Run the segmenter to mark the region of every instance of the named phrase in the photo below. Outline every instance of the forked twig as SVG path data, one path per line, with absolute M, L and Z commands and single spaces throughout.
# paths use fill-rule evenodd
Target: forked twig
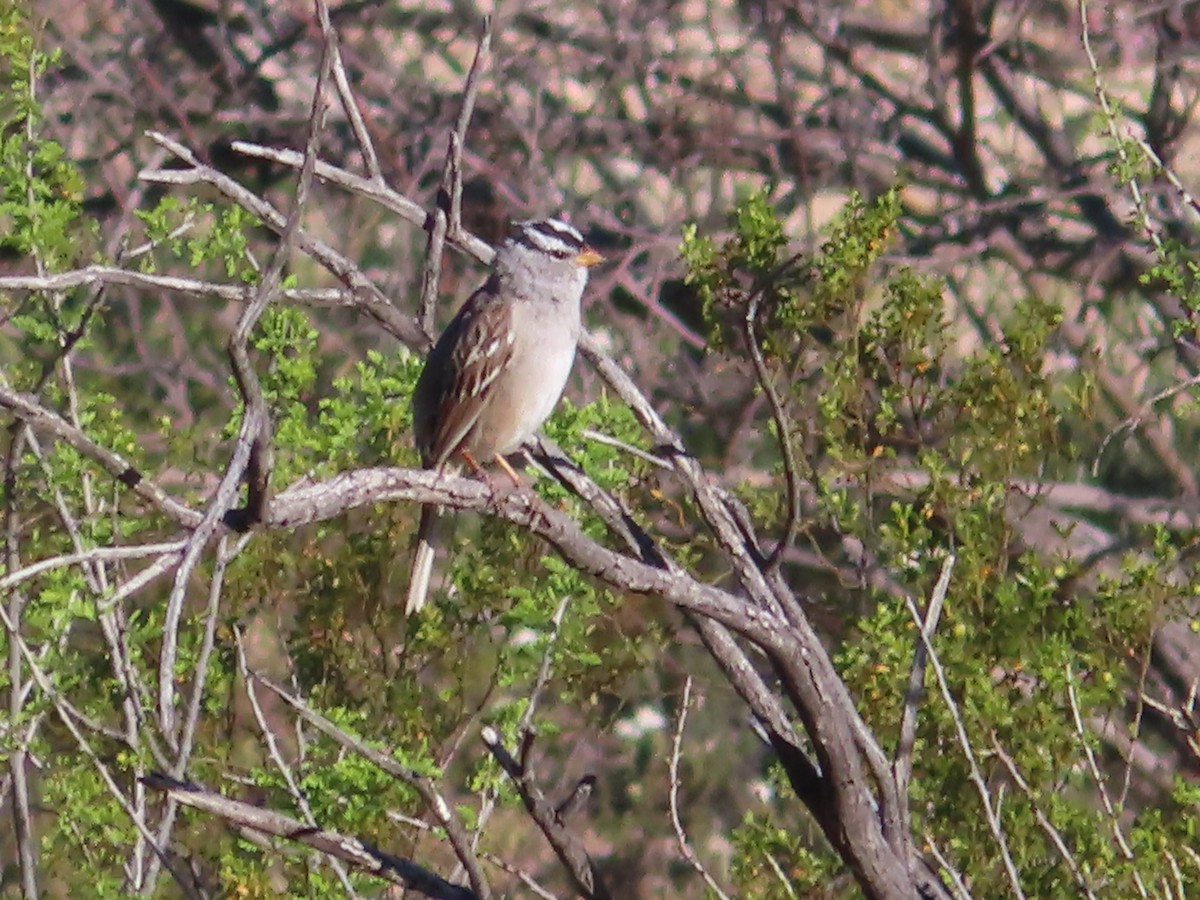
M 432 334 L 444 246 L 448 237 L 456 240 L 462 231 L 461 214 L 462 180 L 462 147 L 479 90 L 480 76 L 490 60 L 490 52 L 492 31 L 491 16 L 485 16 L 482 31 L 464 88 L 462 102 L 454 129 L 449 136 L 447 154 L 435 206 L 425 225 L 428 235 L 426 256 L 422 274 L 422 283 L 418 316 L 421 327 L 428 334 Z
M 1015 896 L 1022 899 L 1026 896 L 1021 886 L 1020 877 L 1010 852 L 999 815 L 992 801 L 987 785 L 980 768 L 943 668 L 930 640 L 925 636 L 921 615 L 910 597 L 905 597 L 906 604 L 928 655 L 929 662 L 936 676 L 943 699 L 951 716 L 957 740 L 969 767 L 969 779 L 975 787 L 985 814 L 986 821 L 1000 851 L 1002 863 Z
M 922 623 L 918 623 L 919 635 L 916 643 L 899 731 L 893 769 L 895 773 L 897 793 L 902 811 L 903 832 L 907 836 L 910 826 L 909 817 L 908 788 L 912 771 L 912 756 L 919 705 L 924 693 L 925 675 L 929 646 L 941 615 L 957 556 L 951 553 L 945 559 Z
M 680 817 L 678 798 L 681 780 L 679 775 L 682 741 L 691 699 L 692 678 L 688 676 L 685 682 L 678 719 L 672 743 L 672 751 L 669 763 L 669 807 L 672 824 L 681 853 L 694 870 L 698 873 L 714 894 L 722 900 L 729 900 L 728 896 L 721 888 L 702 863 L 688 840 Z
M 481 739 L 501 767 L 511 778 L 529 813 L 568 872 L 580 894 L 589 900 L 613 900 L 597 867 L 580 842 L 567 830 L 556 811 L 536 784 L 525 767 L 515 759 L 501 743 L 499 733 L 490 725 L 481 730 Z
M 239 827 L 303 844 L 375 876 L 439 900 L 476 900 L 478 895 L 468 888 L 450 883 L 408 859 L 387 853 L 356 837 L 312 826 L 285 814 L 226 797 L 220 794 L 160 773 L 152 773 L 141 780 L 150 788 L 161 791 L 177 803 L 218 816 Z

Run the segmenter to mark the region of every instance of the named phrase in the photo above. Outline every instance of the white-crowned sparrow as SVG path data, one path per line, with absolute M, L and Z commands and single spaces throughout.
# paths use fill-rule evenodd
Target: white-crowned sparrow
M 432 349 L 415 389 L 413 404 L 415 442 L 425 468 L 441 471 L 457 469 L 463 460 L 475 469 L 494 460 L 507 468 L 504 458 L 530 439 L 552 412 L 562 394 L 572 366 L 581 329 L 581 300 L 587 281 L 587 269 L 602 259 L 572 226 L 555 219 L 515 223 L 510 235 L 497 250 L 488 279 L 464 304 Z M 427 594 L 435 553 L 435 528 L 440 509 L 428 504 L 422 511 L 406 600 L 406 614 L 421 610 Z

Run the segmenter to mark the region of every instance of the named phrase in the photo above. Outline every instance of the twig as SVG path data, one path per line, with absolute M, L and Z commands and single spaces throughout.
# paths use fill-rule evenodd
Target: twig
M 963 877 L 942 852 L 930 833 L 926 832 L 924 837 L 930 851 L 941 867 L 944 872 L 950 876 L 951 884 L 959 900 L 973 900 L 966 886 Z
M 423 331 L 432 335 L 435 323 L 435 313 L 442 262 L 442 255 L 447 236 L 458 237 L 462 230 L 461 215 L 462 175 L 462 148 L 479 89 L 480 76 L 490 60 L 491 30 L 491 16 L 486 16 L 483 21 L 482 31 L 464 88 L 461 105 L 454 129 L 448 138 L 448 149 L 434 211 L 424 224 L 428 234 L 426 257 L 423 269 L 418 319 Z
M 229 301 L 242 303 L 249 302 L 257 290 L 256 286 L 236 283 L 213 282 L 191 277 L 144 272 L 112 266 L 96 264 L 77 269 L 40 276 L 17 275 L 13 276 L 0 276 L 0 291 L 64 291 L 75 287 L 118 285 L 135 287 L 154 292 L 171 292 L 203 296 L 214 296 Z M 281 289 L 280 296 L 302 305 L 335 307 L 353 305 L 354 301 L 347 291 L 338 288 L 304 289 Z
M 235 627 L 234 636 L 237 651 L 238 667 L 243 679 L 247 697 L 260 731 L 264 735 L 269 756 L 283 780 L 288 792 L 300 810 L 309 828 L 317 828 L 317 822 L 307 798 L 297 782 L 291 768 L 282 756 L 274 730 L 270 725 L 259 701 L 254 678 L 247 663 L 242 631 Z M 358 894 L 350 881 L 348 874 L 338 858 L 333 857 L 332 866 L 347 895 L 357 898 Z
M 694 870 L 698 873 L 714 894 L 722 900 L 730 899 L 708 872 L 688 841 L 679 813 L 679 791 L 681 781 L 679 771 L 682 743 L 691 697 L 692 680 L 690 674 L 685 681 L 678 719 L 672 743 L 672 751 L 669 761 L 669 808 L 672 824 L 681 853 Z
M 220 817 L 240 827 L 303 844 L 377 877 L 440 900 L 474 900 L 478 896 L 470 889 L 452 884 L 411 861 L 385 852 L 358 838 L 315 827 L 282 813 L 250 805 L 159 773 L 152 773 L 141 780 L 150 788 L 162 791 L 176 802 Z
M 0 406 L 8 410 L 30 428 L 41 433 L 48 434 L 63 441 L 86 457 L 99 463 L 109 474 L 151 505 L 182 525 L 195 526 L 201 521 L 201 515 L 170 497 L 162 489 L 150 482 L 124 457 L 94 442 L 79 429 L 54 412 L 45 409 L 34 397 L 14 391 L 4 383 L 0 388 Z
M 351 260 L 325 242 L 300 229 L 296 229 L 295 246 L 316 261 L 349 287 L 355 298 L 357 308 L 373 319 L 389 334 L 414 349 L 426 347 L 429 341 L 412 319 L 395 308 Z M 145 169 L 138 174 L 141 179 L 155 183 L 185 185 L 208 184 L 259 219 L 265 226 L 281 234 L 288 218 L 269 203 L 224 174 L 202 163 L 186 146 L 163 134 L 151 131 L 147 133 L 152 140 L 189 165 L 189 169 Z M 362 186 L 364 195 L 394 199 L 398 195 L 363 178 L 342 173 L 343 178 Z M 296 168 L 303 168 L 304 154 L 294 151 L 267 151 L 295 163 Z M 327 174 L 319 163 L 315 168 L 316 176 L 325 180 Z
M 1113 804 L 1101 773 L 1089 735 L 1082 718 L 1075 686 L 1075 677 L 1072 667 L 1068 664 L 1066 672 L 1067 695 L 1071 709 L 1077 737 L 1083 749 L 1089 772 L 1096 787 L 1105 813 L 1109 820 L 1115 841 L 1124 859 L 1128 861 L 1134 860 L 1135 856 L 1121 828 L 1119 815 Z M 1137 868 L 1131 868 L 1131 873 L 1140 895 L 1144 898 L 1150 896 Z
M 597 867 L 581 844 L 572 836 L 559 819 L 554 809 L 526 770 L 501 744 L 498 732 L 489 725 L 481 730 L 481 739 L 501 767 L 511 778 L 531 817 L 546 837 L 555 853 L 563 864 L 580 894 L 589 900 L 611 900 L 611 896 Z
M 552 630 L 548 637 L 539 668 L 539 672 L 529 696 L 528 702 L 517 728 L 521 749 L 521 764 L 526 765 L 528 752 L 536 733 L 533 722 L 540 699 L 548 682 L 552 669 L 554 647 L 561 629 L 561 624 L 571 598 L 569 594 L 562 598 L 552 618 Z M 495 785 L 489 785 L 484 794 L 474 831 L 472 847 L 476 852 L 486 824 L 494 808 L 497 790 Z
M 349 121 L 370 178 L 375 181 L 383 182 L 383 175 L 376 151 L 360 109 L 353 93 L 340 50 L 338 38 L 326 12 L 319 16 L 323 36 L 332 56 L 332 73 L 341 105 Z
M 182 778 L 191 760 L 194 739 L 200 720 L 211 657 L 214 648 L 225 575 L 229 564 L 249 542 L 251 536 L 243 535 L 231 545 L 227 536 L 222 536 L 219 541 L 209 586 L 209 595 L 205 618 L 204 632 L 192 679 L 192 688 L 181 730 L 176 757 L 170 768 L 172 777 Z M 168 844 L 177 811 L 177 805 L 173 800 L 169 800 L 160 820 L 157 837 L 164 846 Z M 144 893 L 148 896 L 153 895 L 158 873 L 158 862 L 154 859 L 148 871 Z
M 992 734 L 992 748 L 1028 801 L 1040 826 L 1070 870 L 1084 896 L 1092 900 L 1096 900 L 1096 896 L 1090 887 L 1074 856 L 1066 845 L 1061 833 L 1048 818 L 1036 801 L 1034 792 L 1021 774 L 1015 762 L 1000 744 L 995 734 Z
M 489 900 L 492 892 L 472 852 L 470 838 L 460 819 L 430 778 L 414 771 L 398 762 L 394 757 L 373 748 L 360 739 L 349 734 L 317 712 L 299 698 L 257 673 L 251 673 L 255 679 L 281 698 L 308 723 L 343 747 L 357 754 L 377 766 L 386 773 L 412 787 L 441 824 L 456 855 L 465 868 L 474 893 L 482 900 Z
M 533 729 L 533 721 L 540 698 L 549 680 L 552 669 L 553 651 L 561 630 L 562 622 L 571 599 L 571 595 L 566 595 L 560 601 L 551 619 L 551 632 L 547 638 L 537 678 L 529 696 L 529 701 L 518 725 L 518 734 L 523 735 Z
M 80 724 L 90 725 L 87 719 L 77 712 L 61 695 L 36 661 L 35 657 L 16 630 L 16 623 L 9 616 L 4 606 L 0 603 L 0 619 L 12 638 L 11 647 L 22 655 L 38 688 L 54 707 L 59 719 L 73 738 L 77 747 L 86 756 L 112 796 L 122 808 L 141 836 L 172 873 L 190 900 L 202 900 L 189 886 L 187 880 L 177 871 L 161 846 L 150 831 L 144 818 L 133 805 L 104 762 L 80 729 Z M 106 733 L 104 729 L 99 729 L 99 733 Z
M 1178 394 L 1200 384 L 1200 373 L 1166 388 L 1145 400 L 1142 405 L 1143 412 L 1128 416 L 1107 434 L 1096 451 L 1091 469 L 1092 476 L 1097 478 L 1101 462 L 1110 444 L 1125 431 L 1135 431 L 1142 427 L 1144 419 L 1157 404 Z
M 187 545 L 184 540 L 163 543 L 140 545 L 90 548 L 74 553 L 47 558 L 31 564 L 0 579 L 0 592 L 6 592 L 22 582 L 53 569 L 98 562 L 108 562 L 143 558 L 149 556 L 175 556 Z
M 910 825 L 908 791 L 912 770 L 912 756 L 919 705 L 924 693 L 925 674 L 927 659 L 927 649 L 937 628 L 957 556 L 950 552 L 945 559 L 922 622 L 918 624 L 920 635 L 916 643 L 899 731 L 893 767 L 896 778 L 896 787 L 902 810 L 902 819 L 906 836 Z
M 324 93 L 332 59 L 328 40 L 323 45 L 320 67 L 311 108 L 308 139 L 297 189 L 274 254 L 253 300 L 246 306 L 228 343 L 229 355 L 244 407 L 239 435 L 226 470 L 204 516 L 189 538 L 189 545 L 181 561 L 166 606 L 160 655 L 158 710 L 161 730 L 173 748 L 178 740 L 175 734 L 175 666 L 179 624 L 188 581 L 205 547 L 234 505 L 239 485 L 245 477 L 248 493 L 244 519 L 251 525 L 261 520 L 266 506 L 272 461 L 270 419 L 259 383 L 248 356 L 248 338 L 279 285 L 313 179 L 316 153 L 327 108 Z M 327 20 L 328 12 L 322 1 L 317 2 L 318 13 Z
M 1025 898 L 1019 875 L 1010 853 L 999 816 L 993 806 L 986 782 L 979 767 L 957 705 L 951 691 L 943 668 L 930 640 L 925 637 L 921 615 L 910 597 L 905 597 L 906 604 L 928 654 L 929 662 L 937 678 L 941 693 L 955 727 L 956 738 L 969 766 L 969 778 L 975 786 L 985 813 L 985 818 L 1000 851 L 1003 864 L 1015 896 Z
M 488 863 L 517 878 L 536 895 L 544 900 L 560 900 L 557 896 L 543 886 L 524 870 L 518 868 L 501 858 L 491 853 L 481 853 L 481 858 Z
M 587 428 L 582 431 L 582 436 L 586 439 L 618 449 L 654 466 L 659 469 L 669 471 L 675 467 L 669 462 L 655 455 L 633 445 L 615 438 L 591 428 Z
M 318 178 L 378 204 L 418 228 L 423 228 L 428 215 L 422 206 L 387 186 L 365 178 L 323 161 L 317 161 L 316 172 Z M 269 147 L 246 141 L 235 141 L 230 145 L 234 151 L 249 157 L 268 160 L 292 168 L 301 168 L 304 156 L 295 150 Z M 447 234 L 447 242 L 466 253 L 484 266 L 490 264 L 495 252 L 486 242 L 464 231 L 457 238 Z M 155 170 L 141 175 L 156 181 L 176 181 L 171 170 Z M 227 179 L 223 187 L 234 187 L 243 192 L 242 196 L 247 202 L 267 206 L 259 198 Z M 339 265 L 353 265 L 326 245 L 321 244 L 322 253 L 335 255 Z M 364 277 L 361 283 L 363 289 L 375 289 Z M 163 136 L 151 134 L 152 139 L 158 140 Z M 205 172 L 206 182 L 211 176 Z M 324 264 L 325 260 L 318 256 L 318 260 Z
M 782 560 L 783 554 L 794 540 L 799 526 L 801 489 L 792 440 L 790 421 L 765 360 L 756 332 L 758 314 L 763 297 L 772 284 L 800 260 L 804 254 L 798 254 L 785 261 L 752 288 L 744 317 L 745 338 L 758 383 L 767 398 L 775 425 L 783 463 L 788 502 L 784 530 L 774 549 L 763 562 L 767 569 L 776 568 Z

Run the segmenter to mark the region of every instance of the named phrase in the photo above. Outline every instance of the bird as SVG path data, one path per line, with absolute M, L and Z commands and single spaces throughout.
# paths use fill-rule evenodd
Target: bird
M 459 471 L 465 462 L 474 472 L 494 460 L 518 484 L 520 479 L 504 459 L 533 437 L 558 404 L 571 372 L 582 327 L 581 306 L 590 268 L 604 260 L 572 225 L 555 218 L 516 222 L 497 250 L 486 281 L 465 302 L 435 344 L 418 379 L 412 399 L 414 440 L 424 468 L 442 473 Z M 418 613 L 426 602 L 433 566 L 441 508 L 426 504 L 421 513 L 406 598 L 406 616 Z

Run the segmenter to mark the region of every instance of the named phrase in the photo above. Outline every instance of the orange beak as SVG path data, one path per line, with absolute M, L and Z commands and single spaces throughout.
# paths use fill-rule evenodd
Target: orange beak
M 575 258 L 575 263 L 581 267 L 589 268 L 603 262 L 605 258 L 599 253 L 590 247 L 586 245 Z

